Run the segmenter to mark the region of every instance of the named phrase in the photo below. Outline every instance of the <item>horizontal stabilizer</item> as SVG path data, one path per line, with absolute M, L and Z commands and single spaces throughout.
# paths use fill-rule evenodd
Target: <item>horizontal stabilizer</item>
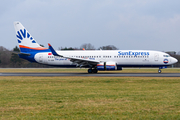
M 26 56 L 30 56 L 32 54 L 27 53 L 17 52 L 13 52 L 13 53 Z

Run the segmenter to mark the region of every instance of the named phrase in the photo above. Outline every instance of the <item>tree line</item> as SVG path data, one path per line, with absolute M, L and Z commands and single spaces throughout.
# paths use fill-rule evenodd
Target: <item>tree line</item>
M 43 67 L 48 67 L 48 66 L 35 63 L 32 63 L 28 61 L 21 58 L 19 58 L 18 54 L 14 52 L 20 52 L 19 48 L 16 46 L 17 47 L 13 48 L 13 50 L 9 50 L 2 46 L 0 46 L 0 68 L 29 68 L 40 67 L 38 68 Z
M 16 45 L 13 49 L 14 50 L 9 50 L 2 46 L 0 46 L 0 68 L 52 68 L 52 66 L 45 65 L 37 63 L 33 63 L 28 61 L 21 58 L 20 59 L 17 53 L 21 51 L 20 50 Z M 95 50 L 96 48 L 92 45 L 89 43 L 85 44 L 83 44 L 79 47 L 81 48 L 73 47 L 75 48 L 71 47 L 62 47 L 58 49 L 60 50 L 83 50 L 81 49 L 90 50 Z M 118 50 L 118 48 L 113 45 L 108 45 L 106 46 L 102 46 L 97 49 L 99 50 Z M 178 58 L 178 63 L 174 64 L 173 67 L 180 67 L 180 55 L 178 55 L 174 54 L 176 55 L 171 55 L 171 56 L 176 58 L 177 60 Z M 42 44 L 41 46 L 43 46 Z
M 64 47 L 59 48 L 59 50 L 84 50 L 82 49 L 89 50 L 96 50 L 96 49 L 93 45 L 89 43 L 84 43 L 86 44 L 83 44 L 79 47 L 81 48 L 74 47 L 76 48 L 68 47 L 70 48 L 67 47 L 62 48 Z M 97 49 L 97 50 L 101 50 L 99 49 L 104 50 L 118 50 L 118 48 L 113 45 L 109 45 L 105 46 L 102 46 Z

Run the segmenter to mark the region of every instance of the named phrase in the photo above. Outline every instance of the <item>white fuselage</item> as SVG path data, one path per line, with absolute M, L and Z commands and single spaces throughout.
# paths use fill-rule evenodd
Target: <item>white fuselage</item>
M 177 61 L 176 59 L 170 56 L 166 53 L 157 51 L 141 50 L 89 50 L 81 51 L 83 50 L 79 51 L 56 51 L 57 53 L 62 55 L 66 57 L 77 58 L 93 60 L 96 60 L 102 62 L 115 62 L 118 66 L 127 67 L 154 67 L 167 66 L 176 63 Z M 74 65 L 78 65 L 74 62 L 71 62 L 70 59 L 65 58 L 52 55 L 50 52 L 43 52 L 41 53 L 37 53 L 35 56 L 35 60 L 39 63 L 50 65 L 56 65 L 68 67 L 69 66 L 70 67 Z

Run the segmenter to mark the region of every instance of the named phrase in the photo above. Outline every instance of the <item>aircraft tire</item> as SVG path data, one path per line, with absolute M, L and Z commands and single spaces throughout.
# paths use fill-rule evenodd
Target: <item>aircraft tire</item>
M 92 73 L 94 71 L 92 69 L 88 69 L 88 73 Z
M 159 68 L 158 73 L 161 73 L 161 70 Z

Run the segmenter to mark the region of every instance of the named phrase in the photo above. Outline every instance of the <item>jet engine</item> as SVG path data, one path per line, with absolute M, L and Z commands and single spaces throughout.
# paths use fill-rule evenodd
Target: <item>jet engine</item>
M 112 62 L 103 62 L 98 64 L 97 65 L 97 70 L 101 71 L 108 70 L 122 70 L 122 67 L 118 67 L 117 64 L 118 63 Z

